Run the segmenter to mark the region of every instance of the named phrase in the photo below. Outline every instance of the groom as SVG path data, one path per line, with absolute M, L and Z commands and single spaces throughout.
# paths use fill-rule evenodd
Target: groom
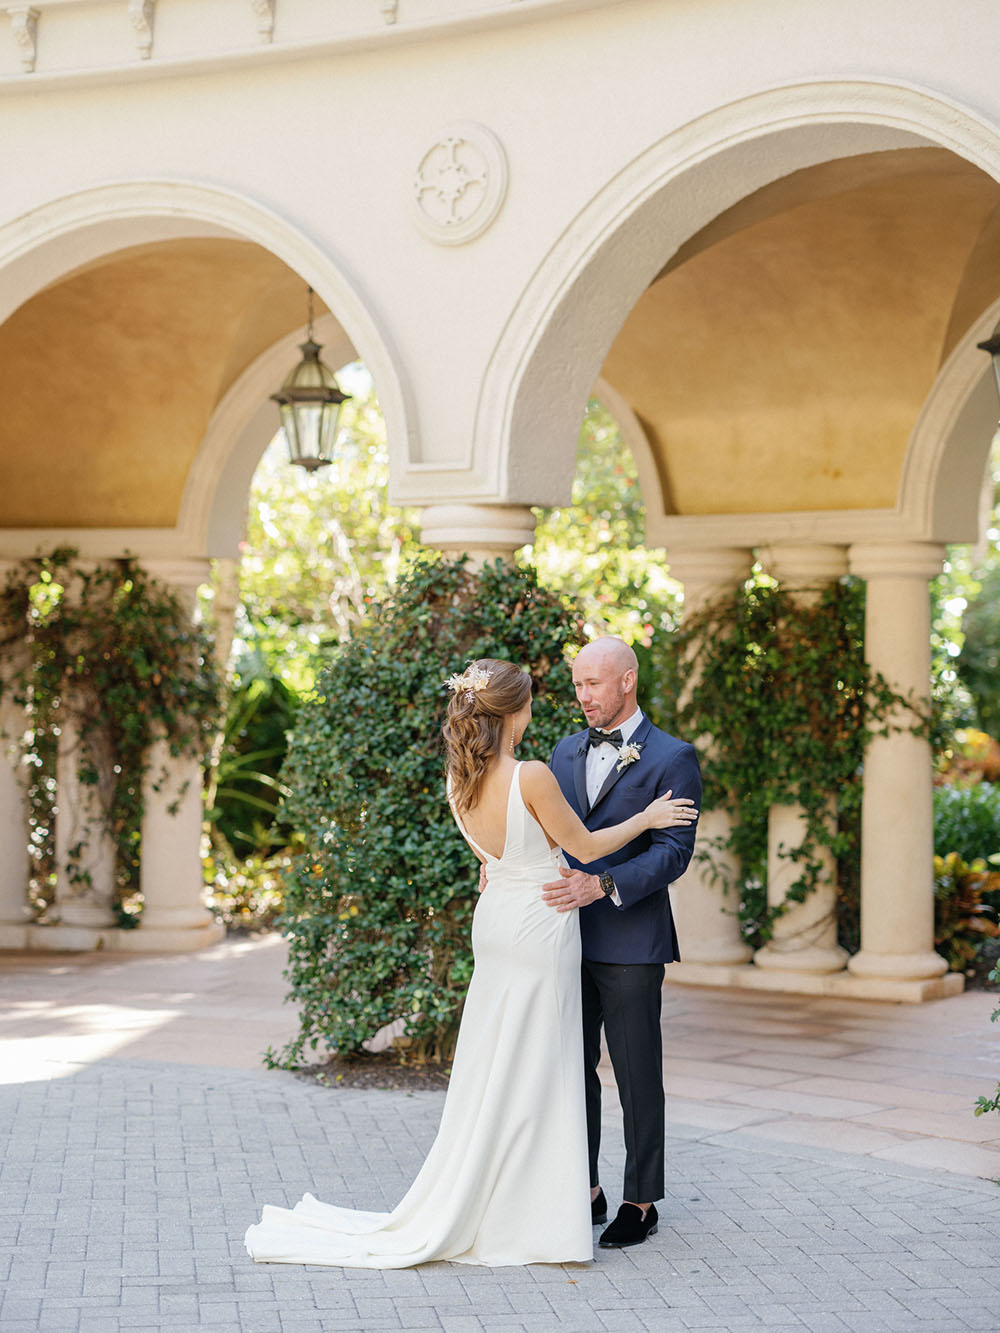
M 597 1074 L 603 1026 L 623 1110 L 626 1153 L 623 1202 L 615 1219 L 599 1238 L 602 1248 L 619 1248 L 642 1243 L 657 1227 L 656 1201 L 664 1195 L 664 1105 L 660 1011 L 664 964 L 680 959 L 667 887 L 685 872 L 693 850 L 696 829 L 693 825 L 647 832 L 607 859 L 583 865 L 568 856 L 570 870 L 543 888 L 543 899 L 559 911 L 581 908 L 583 1014 L 587 1113 L 593 1221 L 605 1222 L 608 1208 L 597 1174 L 601 1127 L 601 1085 Z M 573 663 L 574 687 L 589 729 L 562 739 L 555 748 L 549 764 L 566 798 L 591 830 L 615 824 L 642 810 L 654 797 L 669 790 L 701 807 L 701 778 L 695 749 L 653 726 L 637 706 L 637 658 L 621 639 L 606 637 L 584 646 Z

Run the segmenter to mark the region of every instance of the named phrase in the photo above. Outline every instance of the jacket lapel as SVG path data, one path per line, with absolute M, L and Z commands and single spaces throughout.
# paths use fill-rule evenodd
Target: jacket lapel
M 592 809 L 596 808 L 599 804 L 610 792 L 632 765 L 621 766 L 617 761 L 609 772 L 594 802 Z M 644 745 L 651 727 L 651 721 L 645 715 L 641 722 L 629 739 L 628 744 Z
M 573 761 L 573 771 L 574 787 L 580 813 L 585 819 L 589 812 L 589 805 L 587 797 L 586 764 L 588 749 L 586 733 L 580 740 Z

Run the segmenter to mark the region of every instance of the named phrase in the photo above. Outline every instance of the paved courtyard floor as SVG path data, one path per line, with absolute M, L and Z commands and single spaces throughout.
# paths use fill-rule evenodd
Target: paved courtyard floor
M 594 1264 L 484 1270 L 440 1263 L 395 1273 L 251 1264 L 241 1238 L 264 1202 L 292 1203 L 306 1191 L 357 1207 L 391 1208 L 413 1177 L 435 1132 L 443 1094 L 324 1089 L 260 1067 L 260 1051 L 293 1035 L 296 1017 L 283 998 L 281 941 L 229 941 L 193 957 L 0 956 L 0 1331 L 214 1330 L 224 1333 L 324 1333 L 328 1330 L 691 1330 L 996 1330 L 1000 1325 L 1000 1127 L 1000 1117 L 972 1117 L 973 1099 L 994 1087 L 1000 1062 L 1000 1031 L 988 1023 L 994 997 L 975 993 L 919 1007 L 675 988 L 665 990 L 668 1183 L 658 1235 L 634 1251 L 599 1252 Z M 622 1160 L 617 1104 L 607 1097 L 605 1185 L 616 1204 Z

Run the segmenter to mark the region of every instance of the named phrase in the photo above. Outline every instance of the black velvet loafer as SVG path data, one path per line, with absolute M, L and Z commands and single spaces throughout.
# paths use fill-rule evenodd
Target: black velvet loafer
M 657 1234 L 658 1217 L 655 1206 L 651 1204 L 644 1217 L 641 1208 L 634 1204 L 623 1202 L 614 1221 L 599 1238 L 599 1245 L 603 1248 L 624 1248 L 643 1243 L 649 1235 Z
M 602 1188 L 598 1194 L 591 1202 L 592 1224 L 594 1225 L 603 1224 L 607 1219 L 607 1202 Z

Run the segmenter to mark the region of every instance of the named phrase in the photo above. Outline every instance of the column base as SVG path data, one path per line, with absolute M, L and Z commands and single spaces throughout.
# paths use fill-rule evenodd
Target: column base
M 126 930 L 116 927 L 103 929 L 61 925 L 30 925 L 19 927 L 0 926 L 0 951 L 69 953 L 102 951 L 112 953 L 183 953 L 197 951 L 219 943 L 225 936 L 225 926 L 210 919 L 206 924 L 193 929 L 148 930 L 141 927 Z
M 198 904 L 172 907 L 146 906 L 143 911 L 139 929 L 146 931 L 154 930 L 158 932 L 196 930 L 215 923 L 212 914 L 204 905 Z
M 136 953 L 180 953 L 197 951 L 219 943 L 225 938 L 226 930 L 222 923 L 210 920 L 194 928 L 163 928 L 142 924 L 137 929 L 120 932 L 120 937 L 114 948 L 121 952 Z
M 60 924 L 67 928 L 104 929 L 114 926 L 115 917 L 107 903 L 68 899 L 63 904 L 57 900 L 56 907 L 58 912 Z
M 849 959 L 847 966 L 850 973 L 857 977 L 880 979 L 917 981 L 936 978 L 947 972 L 948 964 L 942 956 L 933 951 L 910 954 L 883 954 L 862 950 Z
M 683 962 L 670 964 L 666 969 L 665 979 L 668 983 L 794 994 L 883 1001 L 897 1003 L 921 1003 L 960 994 L 964 989 L 964 977 L 958 972 L 921 980 L 855 976 L 846 971 L 829 974 L 816 974 L 767 971 L 752 965 L 729 968 Z
M 673 964 L 670 966 L 682 966 L 689 963 L 696 966 L 714 968 L 743 965 L 749 962 L 753 953 L 752 949 L 746 944 L 727 939 L 716 943 L 710 940 L 700 940 L 695 943 L 683 943 L 681 947 L 684 957 L 684 964 Z
M 756 951 L 753 956 L 754 964 L 762 970 L 822 975 L 843 971 L 848 961 L 848 953 L 838 946 L 794 948 L 784 949 L 772 942 Z
M 25 951 L 28 947 L 28 934 L 30 927 L 28 923 L 0 922 L 0 950 L 7 951 Z

